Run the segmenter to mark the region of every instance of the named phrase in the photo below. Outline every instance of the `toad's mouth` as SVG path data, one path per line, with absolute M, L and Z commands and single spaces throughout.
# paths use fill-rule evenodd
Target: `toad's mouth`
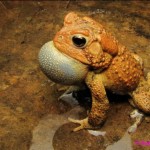
M 70 85 L 76 84 L 82 82 L 85 78 L 88 72 L 88 66 L 62 53 L 54 46 L 53 41 L 50 41 L 43 45 L 39 53 L 39 62 L 42 70 L 48 78 L 57 83 L 63 84 Z

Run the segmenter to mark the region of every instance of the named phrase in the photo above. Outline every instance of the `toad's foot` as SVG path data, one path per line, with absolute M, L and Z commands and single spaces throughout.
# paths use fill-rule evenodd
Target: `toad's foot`
M 128 128 L 128 132 L 131 133 L 135 132 L 139 124 L 140 125 L 142 121 L 144 115 L 143 114 L 138 112 L 138 110 L 133 110 L 135 111 L 131 112 L 130 116 L 131 118 L 135 118 L 136 120 L 133 125 Z
M 80 126 L 72 130 L 75 132 L 83 129 L 93 129 L 93 128 L 88 122 L 88 118 L 86 118 L 82 120 L 78 120 L 70 118 L 68 118 L 68 120 L 74 123 L 80 124 Z

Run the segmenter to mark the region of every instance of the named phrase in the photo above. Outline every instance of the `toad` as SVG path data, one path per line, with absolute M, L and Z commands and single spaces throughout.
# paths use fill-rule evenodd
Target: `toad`
M 112 91 L 113 93 L 122 94 L 128 94 L 133 98 L 130 102 L 134 107 L 140 110 L 145 113 L 150 113 L 150 76 L 144 77 L 142 61 L 140 57 L 129 50 L 121 44 L 109 33 L 106 30 L 101 24 L 88 17 L 79 17 L 75 12 L 71 12 L 67 14 L 64 20 L 64 25 L 60 31 L 56 34 L 53 40 L 45 44 L 41 49 L 39 55 L 39 59 L 40 65 L 43 71 L 49 78 L 55 82 L 68 85 L 75 85 L 80 88 L 82 85 L 86 84 L 89 89 L 91 93 L 92 99 L 92 104 L 88 117 L 82 120 L 69 119 L 73 122 L 81 125 L 73 130 L 76 131 L 83 129 L 97 129 L 103 124 L 106 119 L 109 108 L 109 101 L 107 97 L 106 90 Z M 140 122 L 136 121 L 136 125 Z

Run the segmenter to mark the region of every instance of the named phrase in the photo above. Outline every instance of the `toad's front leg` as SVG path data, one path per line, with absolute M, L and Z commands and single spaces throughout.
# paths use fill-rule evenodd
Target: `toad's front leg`
M 73 130 L 76 131 L 83 129 L 95 129 L 99 128 L 104 121 L 105 121 L 106 117 L 107 110 L 109 109 L 109 104 L 106 93 L 104 86 L 102 82 L 102 80 L 101 76 L 92 72 L 90 73 L 89 73 L 86 79 L 86 83 L 90 90 L 91 90 L 92 96 L 92 107 L 90 112 L 88 116 L 89 117 L 82 120 L 80 120 L 68 119 L 72 122 L 81 124 L 81 125 Z

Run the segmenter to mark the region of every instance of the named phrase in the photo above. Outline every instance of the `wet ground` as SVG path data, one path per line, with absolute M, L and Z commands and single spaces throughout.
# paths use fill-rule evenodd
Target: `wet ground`
M 79 14 L 91 16 L 92 17 L 103 24 L 119 41 L 130 49 L 138 54 L 143 58 L 145 66 L 145 74 L 150 70 L 150 17 L 150 3 L 147 1 L 97 1 L 89 1 L 85 2 L 77 1 L 43 1 L 28 1 L 20 2 L 0 1 L 0 150 L 29 150 L 32 143 L 32 131 L 45 116 L 54 114 L 54 116 L 61 115 L 71 109 L 69 105 L 61 101 L 58 101 L 58 97 L 64 92 L 60 91 L 61 85 L 53 84 L 53 82 L 49 81 L 41 71 L 37 59 L 39 51 L 42 45 L 53 38 L 55 34 L 61 27 L 63 23 L 63 19 L 66 14 L 71 11 L 75 11 Z M 69 150 L 84 149 L 93 150 L 105 149 L 109 145 L 121 139 L 127 129 L 134 121 L 129 118 L 129 114 L 133 109 L 127 101 L 127 98 L 121 97 L 116 97 L 112 100 L 110 110 L 108 114 L 108 118 L 101 130 L 106 131 L 106 135 L 104 137 L 100 136 L 96 137 L 90 134 L 85 130 L 74 133 L 72 130 L 76 125 L 71 123 L 66 123 L 59 128 L 54 135 L 53 142 L 53 146 L 55 150 Z M 135 144 L 135 141 L 150 141 L 150 120 L 148 116 L 139 127 L 137 132 L 131 135 L 133 150 L 148 150 L 150 146 L 139 146 Z M 84 116 L 85 112 L 80 113 L 80 118 Z M 117 101 L 124 99 L 121 103 Z

